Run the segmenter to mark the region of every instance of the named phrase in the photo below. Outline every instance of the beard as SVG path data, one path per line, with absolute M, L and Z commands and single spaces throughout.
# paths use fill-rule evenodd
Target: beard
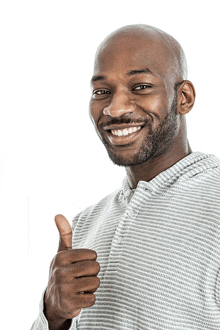
M 170 146 L 175 136 L 176 130 L 178 125 L 176 111 L 177 113 L 177 92 L 175 88 L 175 93 L 171 108 L 169 112 L 161 123 L 153 131 L 152 125 L 152 121 L 149 121 L 148 126 L 148 134 L 145 138 L 140 148 L 129 157 L 123 156 L 118 151 L 118 153 L 113 150 L 103 135 L 102 138 L 102 142 L 106 148 L 109 156 L 113 163 L 119 166 L 123 166 L 125 167 L 130 166 L 134 166 L 139 165 L 147 161 L 152 158 L 163 154 Z M 123 148 L 126 146 L 122 145 L 123 146 L 117 146 L 117 148 Z M 112 125 L 116 123 L 113 118 Z M 130 123 L 127 121 L 123 121 L 123 123 Z

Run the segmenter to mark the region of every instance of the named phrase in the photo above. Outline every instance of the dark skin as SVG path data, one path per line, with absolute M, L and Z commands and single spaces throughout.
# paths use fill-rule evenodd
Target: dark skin
M 92 83 L 92 90 L 93 94 L 90 103 L 90 116 L 98 134 L 105 146 L 113 162 L 121 166 L 125 166 L 131 188 L 136 188 L 139 181 L 149 181 L 158 174 L 170 167 L 192 151 L 187 140 L 186 125 L 184 115 L 190 111 L 193 106 L 195 98 L 195 91 L 192 83 L 184 78 L 184 74 L 177 68 L 172 66 L 175 49 L 172 53 L 154 31 L 147 31 L 143 36 L 142 29 L 130 27 L 129 31 L 126 30 L 114 35 L 101 46 L 96 58 Z M 170 134 L 172 127 L 166 132 L 167 136 L 163 136 L 162 141 L 158 142 L 157 148 L 151 153 L 152 143 L 148 143 L 149 127 L 155 132 L 171 112 L 171 105 L 175 95 L 174 86 L 178 84 L 175 114 L 176 130 Z M 115 138 L 107 128 L 118 129 L 135 125 L 144 125 L 135 137 L 126 142 L 120 137 Z M 141 152 L 149 155 L 147 157 L 133 157 Z M 151 72 L 136 72 L 147 68 Z M 142 145 L 146 146 L 144 151 Z
M 97 255 L 95 251 L 88 249 L 72 249 L 72 229 L 69 223 L 65 217 L 61 215 L 58 215 L 54 218 L 60 235 L 60 239 L 58 251 L 51 263 L 49 279 L 44 301 L 44 313 L 48 321 L 49 326 L 49 330 L 64 330 L 69 329 L 71 323 L 71 319 L 77 316 L 80 312 L 82 308 L 86 308 L 92 306 L 95 302 L 95 297 L 94 293 L 100 285 L 100 281 L 97 275 L 100 270 L 99 263 L 96 261 Z
M 139 181 L 148 181 L 192 152 L 187 139 L 185 116 L 193 106 L 195 98 L 195 91 L 191 82 L 186 79 L 186 71 L 184 59 L 179 45 L 173 38 L 158 30 L 150 27 L 141 25 L 122 28 L 113 33 L 100 45 L 95 59 L 94 74 L 92 81 L 92 97 L 90 103 L 90 117 L 101 140 L 104 144 L 110 157 L 115 164 L 125 167 L 131 188 L 136 188 Z M 96 260 L 97 256 L 95 251 L 87 249 L 72 249 L 72 229 L 64 216 L 56 215 L 55 221 L 60 234 L 60 243 L 58 252 L 51 263 L 49 279 L 44 301 L 44 312 L 49 324 L 49 330 L 65 330 L 69 328 L 72 319 L 78 315 L 82 308 L 88 308 L 95 303 L 95 292 L 100 284 L 98 274 L 101 268 Z M 125 136 L 119 136 L 122 129 L 136 128 L 138 130 Z

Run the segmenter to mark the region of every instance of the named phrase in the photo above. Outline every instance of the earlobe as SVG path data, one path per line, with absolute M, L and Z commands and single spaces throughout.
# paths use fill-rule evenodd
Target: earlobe
M 178 113 L 184 115 L 188 113 L 192 108 L 194 104 L 195 100 L 195 95 L 196 95 L 194 86 L 193 85 L 190 81 L 186 80 L 184 80 L 181 85 L 180 85 L 178 90 L 179 102 Z

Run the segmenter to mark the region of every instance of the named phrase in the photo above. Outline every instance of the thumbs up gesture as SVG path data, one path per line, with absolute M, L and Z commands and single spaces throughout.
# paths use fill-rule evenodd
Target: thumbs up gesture
M 44 299 L 44 312 L 49 324 L 49 330 L 56 330 L 67 329 L 66 327 L 71 324 L 71 319 L 75 317 L 80 313 L 81 309 L 92 306 L 95 302 L 95 297 L 94 293 L 101 284 L 97 275 L 100 270 L 99 263 L 96 261 L 97 255 L 95 251 L 88 249 L 72 249 L 72 230 L 70 225 L 66 218 L 60 214 L 55 217 L 55 222 L 60 235 L 60 239 L 58 252 L 53 259 L 50 266 L 50 272 L 48 284 Z

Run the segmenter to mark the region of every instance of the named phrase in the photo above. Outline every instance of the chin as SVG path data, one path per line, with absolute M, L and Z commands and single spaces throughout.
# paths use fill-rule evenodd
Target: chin
M 152 153 L 148 150 L 144 152 L 144 153 L 140 151 L 136 154 L 134 156 L 134 154 L 129 157 L 128 155 L 124 156 L 124 157 L 121 155 L 113 153 L 107 149 L 109 157 L 114 164 L 120 166 L 127 167 L 140 165 L 146 162 L 152 157 Z

